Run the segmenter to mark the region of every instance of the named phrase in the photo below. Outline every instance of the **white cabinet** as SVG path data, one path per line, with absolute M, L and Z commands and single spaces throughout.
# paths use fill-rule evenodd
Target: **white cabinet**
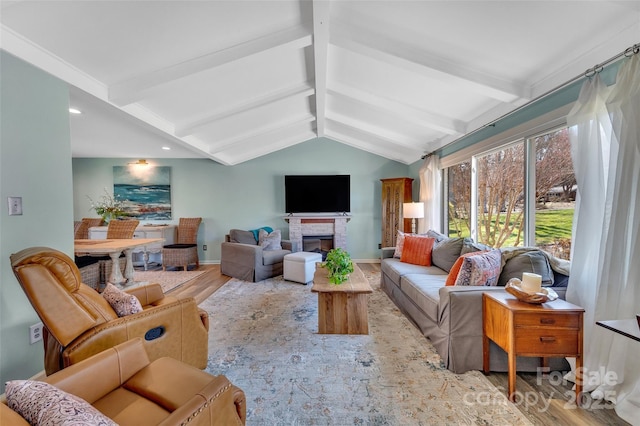
M 132 252 L 134 256 L 134 263 L 139 264 L 144 264 L 146 270 L 147 264 L 150 260 L 159 264 L 162 264 L 161 252 L 164 245 L 174 244 L 177 226 L 175 225 L 143 225 L 136 228 L 133 239 L 158 238 L 163 238 L 164 242 L 152 244 L 144 247 L 136 247 Z M 89 239 L 106 239 L 107 231 L 107 226 L 89 227 Z M 135 262 L 136 259 L 140 257 L 141 253 L 142 261 Z

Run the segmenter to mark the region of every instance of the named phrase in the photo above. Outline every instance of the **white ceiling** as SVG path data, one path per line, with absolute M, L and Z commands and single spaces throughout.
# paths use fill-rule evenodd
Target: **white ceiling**
M 233 165 L 321 136 L 407 164 L 518 107 L 640 41 L 640 1 L 337 1 L 318 0 L 194 1 L 63 1 L 1 0 L 1 48 L 72 84 L 70 103 L 84 112 L 70 117 L 73 157 L 164 158 L 208 158 L 226 165 Z

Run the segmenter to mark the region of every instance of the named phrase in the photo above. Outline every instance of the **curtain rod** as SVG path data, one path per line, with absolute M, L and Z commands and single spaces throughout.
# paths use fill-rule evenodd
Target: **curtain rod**
M 603 70 L 605 66 L 615 61 L 623 56 L 630 57 L 640 52 L 640 43 L 637 43 L 603 62 L 588 69 L 584 72 L 553 88 L 509 112 L 468 133 L 453 141 L 448 143 L 442 147 L 438 148 L 439 150 L 456 142 L 464 138 L 472 135 L 487 127 L 493 127 L 499 121 L 542 99 L 582 78 L 588 78 L 592 77 Z M 437 150 L 431 152 L 422 156 L 421 159 L 424 159 L 436 152 Z

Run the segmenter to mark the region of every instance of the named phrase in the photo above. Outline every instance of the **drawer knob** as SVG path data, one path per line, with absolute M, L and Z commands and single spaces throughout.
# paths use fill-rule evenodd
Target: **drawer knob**
M 540 342 L 544 343 L 555 342 L 556 340 L 556 338 L 552 336 L 541 336 L 540 338 Z
M 542 324 L 548 325 L 555 324 L 555 319 L 551 318 L 541 318 L 540 321 L 541 325 Z

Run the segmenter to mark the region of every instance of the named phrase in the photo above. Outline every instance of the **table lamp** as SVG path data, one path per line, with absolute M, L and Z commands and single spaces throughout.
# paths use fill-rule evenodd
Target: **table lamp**
M 420 202 L 412 202 L 408 203 L 403 203 L 403 217 L 406 219 L 412 219 L 412 233 L 416 234 L 416 219 L 420 218 L 424 218 L 424 203 Z

